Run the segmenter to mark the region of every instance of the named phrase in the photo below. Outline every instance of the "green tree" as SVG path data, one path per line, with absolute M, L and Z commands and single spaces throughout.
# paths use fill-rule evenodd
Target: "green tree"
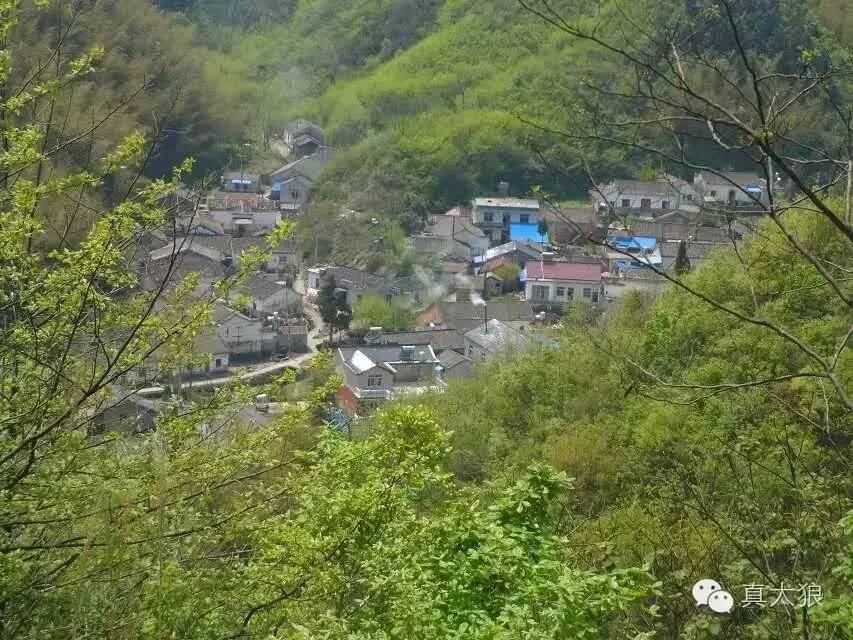
M 503 288 L 504 292 L 516 291 L 519 288 L 521 269 L 518 265 L 511 263 L 499 265 L 493 272 L 503 280 Z
M 387 301 L 378 295 L 369 295 L 364 297 L 355 304 L 353 309 L 354 326 L 365 329 L 376 326 L 382 327 L 387 330 L 403 330 L 409 327 L 413 318 L 412 311 L 398 300 L 394 299 Z

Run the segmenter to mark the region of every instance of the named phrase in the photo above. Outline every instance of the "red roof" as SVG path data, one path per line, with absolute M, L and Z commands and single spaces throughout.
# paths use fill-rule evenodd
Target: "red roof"
M 528 261 L 526 265 L 527 281 L 544 280 L 558 280 L 592 282 L 600 282 L 602 268 L 600 263 L 591 264 L 587 263 L 553 262 Z

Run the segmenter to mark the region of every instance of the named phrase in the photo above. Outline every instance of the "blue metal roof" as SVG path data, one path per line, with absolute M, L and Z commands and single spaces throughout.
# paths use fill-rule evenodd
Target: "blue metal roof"
M 621 236 L 613 238 L 610 242 L 616 247 L 623 250 L 629 250 L 633 249 L 638 250 L 654 250 L 657 245 L 657 238 L 650 236 Z

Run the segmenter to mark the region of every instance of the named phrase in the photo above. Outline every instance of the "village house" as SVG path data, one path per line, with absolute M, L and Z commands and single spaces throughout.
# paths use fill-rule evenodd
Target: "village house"
M 336 353 L 336 366 L 344 381 L 338 395 L 340 407 L 351 414 L 357 414 L 368 411 L 397 396 L 442 388 L 442 382 L 438 379 L 440 362 L 429 345 L 423 346 L 404 345 L 400 346 L 368 346 L 339 348 Z
M 500 354 L 520 353 L 528 350 L 535 345 L 530 336 L 523 331 L 515 328 L 509 324 L 495 319 L 491 319 L 486 322 L 480 324 L 466 332 L 464 336 L 466 357 L 475 363 L 484 363 L 490 361 Z
M 229 192 L 253 193 L 254 194 L 261 193 L 262 189 L 260 181 L 260 176 L 252 174 L 235 171 L 229 171 L 224 174 L 221 179 L 221 186 L 224 191 Z
M 491 301 L 487 304 L 470 302 L 450 302 L 446 301 L 433 303 L 418 315 L 414 322 L 416 327 L 453 329 L 463 333 L 484 322 L 487 318 L 510 322 L 529 324 L 535 320 L 535 315 L 529 302 L 516 300 Z
M 490 240 L 483 231 L 472 223 L 469 216 L 450 214 L 430 216 L 422 232 L 410 237 L 410 243 L 416 251 L 442 257 L 457 257 L 469 261 L 476 256 L 482 255 L 490 245 Z
M 135 266 L 139 287 L 144 291 L 155 291 L 165 284 L 165 289 L 172 289 L 192 274 L 198 274 L 199 282 L 196 292 L 200 294 L 211 290 L 214 283 L 232 274 L 234 270 L 221 260 L 219 252 L 192 242 L 190 238 L 176 238 L 168 240 L 164 246 L 150 251 L 137 251 L 131 259 L 135 260 Z
M 336 287 L 346 291 L 347 302 L 351 307 L 365 296 L 376 295 L 385 298 L 386 279 L 382 276 L 351 267 L 322 265 L 318 265 L 307 269 L 306 286 L 306 295 L 311 299 L 316 299 L 323 287 L 332 278 Z
M 520 241 L 516 240 L 489 249 L 481 256 L 474 259 L 473 263 L 478 270 L 491 271 L 508 262 L 514 264 L 523 269 L 528 260 L 540 260 L 543 252 L 541 245 L 527 241 Z
M 438 356 L 442 369 L 441 375 L 445 380 L 471 378 L 474 374 L 473 363 L 471 359 L 454 350 L 447 349 L 441 352 Z
M 634 292 L 653 297 L 657 296 L 664 292 L 669 284 L 665 277 L 647 269 L 637 269 L 635 270 L 626 270 L 615 273 L 609 273 L 603 274 L 603 280 L 605 296 L 608 301 L 616 301 L 628 294 Z
M 191 376 L 204 376 L 214 374 L 221 374 L 227 372 L 230 364 L 230 352 L 228 346 L 222 340 L 216 330 L 205 330 L 194 340 L 192 350 L 193 362 L 185 368 L 184 374 Z
M 213 306 L 213 318 L 219 337 L 227 347 L 231 358 L 243 356 L 268 356 L 275 353 L 285 352 L 304 353 L 309 350 L 307 337 L 308 331 L 306 322 L 300 317 L 284 318 L 277 316 L 251 317 L 220 303 Z
M 695 174 L 693 185 L 702 196 L 702 201 L 706 206 L 721 205 L 731 208 L 753 209 L 760 212 L 769 202 L 767 182 L 754 172 L 740 172 L 722 171 L 718 172 L 702 171 Z
M 284 142 L 290 150 L 290 152 L 300 157 L 313 154 L 316 150 L 324 145 L 325 141 L 325 132 L 321 127 L 307 120 L 302 119 L 298 119 L 287 124 L 284 129 L 283 138 Z
M 525 283 L 525 300 L 535 308 L 560 308 L 574 300 L 582 300 L 589 303 L 597 303 L 603 294 L 602 283 L 602 269 L 600 264 L 547 261 L 548 259 L 538 262 L 532 261 L 527 263 L 522 279 Z
M 315 182 L 324 169 L 333 158 L 333 150 L 329 147 L 319 147 L 315 152 L 288 163 L 267 176 L 268 183 L 273 186 L 270 195 L 271 199 L 278 202 L 280 208 L 300 210 L 308 198 Z
M 599 212 L 604 213 L 610 210 L 623 211 L 633 211 L 655 216 L 685 207 L 697 207 L 697 194 L 693 186 L 681 179 L 671 176 L 664 176 L 652 181 L 614 179 L 610 183 L 599 185 L 590 191 L 590 198 Z
M 278 313 L 283 317 L 300 316 L 302 312 L 302 296 L 287 286 L 282 282 L 258 273 L 252 273 L 246 280 L 240 289 L 240 295 L 248 297 L 248 301 L 245 308 L 245 312 L 252 317 L 263 317 Z
M 384 346 L 394 345 L 398 346 L 409 345 L 421 346 L 430 345 L 437 355 L 446 350 L 453 350 L 464 353 L 464 341 L 462 333 L 454 329 L 421 329 L 412 331 L 396 332 L 386 332 L 379 328 L 371 333 L 367 333 L 366 342 Z
M 493 246 L 505 243 L 511 240 L 510 233 L 511 224 L 528 225 L 538 225 L 540 220 L 541 206 L 538 200 L 506 197 L 496 197 L 494 198 L 476 198 L 472 204 L 472 218 L 473 224 L 480 228 L 490 240 Z
M 262 323 L 256 318 L 252 318 L 223 304 L 215 304 L 213 310 L 213 320 L 217 328 L 219 337 L 227 347 L 230 355 L 235 356 L 249 354 L 253 355 L 272 351 L 270 337 L 264 338 L 262 328 Z
M 225 233 L 240 237 L 252 236 L 271 231 L 282 221 L 282 213 L 276 209 L 268 209 L 260 210 L 249 207 L 239 206 L 235 208 L 213 209 L 206 213 L 208 217 L 220 225 Z
M 257 249 L 270 255 L 263 267 L 266 272 L 282 274 L 294 279 L 299 272 L 301 265 L 301 252 L 295 239 L 285 239 L 274 248 L 270 249 L 265 235 L 249 237 L 241 237 L 229 235 L 219 235 L 213 236 L 205 235 L 191 239 L 194 245 L 199 245 L 218 252 L 220 260 L 232 261 L 235 266 L 239 266 L 244 253 L 253 249 Z

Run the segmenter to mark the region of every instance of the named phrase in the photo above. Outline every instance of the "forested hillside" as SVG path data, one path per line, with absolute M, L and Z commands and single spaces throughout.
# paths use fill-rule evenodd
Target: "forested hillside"
M 197 24 L 196 43 L 216 51 L 209 63 L 210 75 L 254 113 L 255 136 L 266 141 L 291 117 L 307 117 L 325 126 L 332 144 L 344 150 L 315 197 L 387 214 L 407 221 L 465 200 L 478 192 L 493 192 L 498 181 L 507 180 L 515 193 L 524 194 L 537 184 L 558 197 L 584 196 L 586 183 L 578 153 L 530 124 L 573 132 L 572 112 L 590 107 L 583 85 L 590 79 L 615 86 L 627 80 L 624 68 L 602 56 L 589 57 L 589 46 L 565 40 L 554 27 L 524 8 L 517 0 L 496 0 L 487 4 L 465 0 L 386 0 L 382 2 L 334 2 L 330 0 L 305 0 L 289 3 L 255 2 L 229 3 L 163 2 L 159 5 L 183 10 L 185 18 Z M 786 68 L 796 72 L 803 52 L 832 48 L 839 32 L 838 9 L 830 2 L 821 2 L 817 12 L 804 2 L 768 0 L 738 5 L 743 22 L 760 26 L 751 31 L 746 46 L 766 56 L 780 55 Z M 701 14 L 703 3 L 670 0 L 632 3 L 629 11 L 664 31 L 678 19 Z M 596 150 L 591 169 L 602 177 L 650 174 L 662 167 L 613 148 Z M 584 3 L 564 0 L 548 6 L 590 26 L 619 22 L 623 2 Z M 695 42 L 711 56 L 733 52 L 734 42 L 699 36 Z M 694 151 L 706 155 L 713 152 L 707 145 Z

